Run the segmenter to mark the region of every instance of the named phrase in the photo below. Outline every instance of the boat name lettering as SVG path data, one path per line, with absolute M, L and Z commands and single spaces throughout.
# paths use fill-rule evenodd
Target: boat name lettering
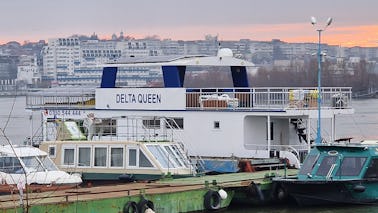
M 81 111 L 79 110 L 48 110 L 48 115 L 81 115 Z
M 116 94 L 116 103 L 136 103 L 143 104 L 147 103 L 150 104 L 161 103 L 161 94 L 150 93 L 142 94 L 143 93 L 138 94 L 134 94 L 120 93 L 121 94 Z

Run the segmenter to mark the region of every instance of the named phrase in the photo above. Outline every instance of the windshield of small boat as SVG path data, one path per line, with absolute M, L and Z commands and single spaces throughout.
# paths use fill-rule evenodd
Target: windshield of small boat
M 20 163 L 19 159 L 16 157 L 0 157 L 0 171 L 5 173 L 12 174 L 16 173 L 20 174 L 25 172 L 24 171 L 21 164 Z
M 365 157 L 344 157 L 343 159 L 340 167 L 336 174 L 336 176 L 358 176 L 360 173 L 365 163 L 367 158 Z
M 309 155 L 304 162 L 299 172 L 300 175 L 307 175 L 308 173 L 312 174 L 311 173 L 317 160 L 319 155 Z
M 21 157 L 21 159 L 29 172 L 38 172 L 53 171 L 57 170 L 57 169 L 53 163 L 48 157 L 44 156 L 36 157 L 38 156 L 30 156 L 28 157 Z
M 39 158 L 43 165 L 47 171 L 57 171 L 58 169 L 51 159 L 47 156 L 40 156 Z
M 45 170 L 40 161 L 34 156 L 29 156 L 27 157 L 21 157 L 21 159 L 23 162 L 27 170 L 27 171 L 32 172 L 44 172 Z

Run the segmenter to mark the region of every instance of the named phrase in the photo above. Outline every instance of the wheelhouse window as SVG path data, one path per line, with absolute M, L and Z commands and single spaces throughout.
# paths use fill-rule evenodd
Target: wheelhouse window
M 94 166 L 99 167 L 106 167 L 107 165 L 107 148 L 105 147 L 95 147 L 94 150 Z
M 311 173 L 318 158 L 318 155 L 309 155 L 304 162 L 299 172 L 300 175 L 307 175 L 308 173 L 312 174 Z
M 73 165 L 74 163 L 74 156 L 75 150 L 72 148 L 64 148 L 63 155 L 63 164 L 66 165 Z
M 91 166 L 90 165 L 91 157 L 91 148 L 89 147 L 79 147 L 78 155 L 79 153 L 78 160 L 78 166 L 87 167 Z
M 123 167 L 123 148 L 121 147 L 112 147 L 110 153 L 110 166 L 113 167 Z
M 316 175 L 321 176 L 326 176 L 330 170 L 333 164 L 335 164 L 336 160 L 337 160 L 337 156 L 325 156 L 322 161 L 317 171 Z
M 366 157 L 344 157 L 342 161 L 341 165 L 337 173 L 336 172 L 336 176 L 357 176 L 359 175 L 366 160 Z
M 364 178 L 378 178 L 378 158 L 375 158 L 371 160 L 367 170 L 364 176 Z

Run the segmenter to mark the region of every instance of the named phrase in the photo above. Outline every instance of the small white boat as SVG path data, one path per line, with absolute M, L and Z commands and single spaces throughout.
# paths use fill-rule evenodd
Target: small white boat
M 155 125 L 149 124 L 147 118 L 141 117 L 132 117 L 123 116 L 116 118 L 95 118 L 92 113 L 84 119 L 79 119 L 68 121 L 53 120 L 46 125 L 46 131 L 50 132 L 49 137 L 40 144 L 40 149 L 48 152 L 50 157 L 59 167 L 63 171 L 80 173 L 84 181 L 103 181 L 118 180 L 126 182 L 137 180 L 155 180 L 166 176 L 173 177 L 186 177 L 196 175 L 196 166 L 192 164 L 184 149 L 182 144 L 173 139 L 172 130 L 169 126 L 169 121 L 165 118 L 159 118 L 156 122 L 165 122 L 164 129 L 157 129 Z M 124 134 L 117 134 L 115 133 L 122 130 Z M 87 121 L 89 118 L 92 122 Z
M 51 160 L 46 153 L 39 149 L 31 146 L 9 145 L 0 146 L 0 192 L 3 193 L 25 191 L 47 191 L 71 188 L 76 186 L 82 182 L 81 177 L 75 173 L 71 175 L 66 172 L 59 170 Z

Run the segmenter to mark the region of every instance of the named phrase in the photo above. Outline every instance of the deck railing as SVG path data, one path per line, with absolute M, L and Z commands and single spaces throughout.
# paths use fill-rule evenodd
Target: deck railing
M 316 87 L 300 88 L 271 88 L 265 87 L 263 88 L 234 88 L 230 89 L 224 88 L 188 89 L 186 95 L 186 107 L 193 110 L 198 109 L 202 110 L 211 109 L 220 110 L 224 109 L 233 110 L 275 110 L 298 109 L 314 109 L 318 108 L 318 91 Z M 351 108 L 351 98 L 352 92 L 350 87 L 323 87 L 321 90 L 321 108 Z
M 262 87 L 258 88 L 190 88 L 186 89 L 186 109 L 191 110 L 276 110 L 299 109 L 314 109 L 318 108 L 318 91 L 316 87 L 295 87 L 291 88 L 285 87 Z M 95 89 L 65 89 L 60 88 L 55 90 L 43 90 L 36 92 L 28 92 L 26 100 L 26 107 L 30 109 L 61 108 L 84 109 L 95 109 Z M 352 87 L 321 87 L 321 108 L 338 109 L 351 108 L 352 92 Z

